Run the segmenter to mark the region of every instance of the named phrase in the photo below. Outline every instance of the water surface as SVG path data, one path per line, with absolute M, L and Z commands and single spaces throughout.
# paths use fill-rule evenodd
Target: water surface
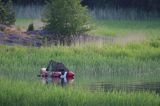
M 90 90 L 91 91 L 99 91 L 106 92 L 115 90 L 118 91 L 130 91 L 128 92 L 135 91 L 148 91 L 155 92 L 159 94 L 160 94 L 160 82 L 147 82 L 149 83 L 145 82 L 129 83 L 124 83 L 116 84 L 104 82 L 94 82 L 96 83 L 91 82 L 93 83 L 89 83 L 86 85 L 82 85 L 84 84 L 80 85 L 83 86 Z M 76 86 L 78 86 L 78 84 L 75 84 L 77 83 L 73 81 L 76 79 L 72 78 L 70 79 L 66 79 L 47 77 L 43 77 L 45 78 L 41 78 L 42 83 L 45 84 L 50 84 L 64 87 L 67 86 L 71 85 Z

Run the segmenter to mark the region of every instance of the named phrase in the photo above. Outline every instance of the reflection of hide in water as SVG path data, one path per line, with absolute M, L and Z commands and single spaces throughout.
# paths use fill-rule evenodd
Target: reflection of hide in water
M 74 79 L 75 78 L 70 78 L 66 79 L 68 78 L 64 78 L 54 77 L 56 78 L 48 77 L 44 77 L 46 78 L 42 78 L 42 83 L 45 84 L 52 84 L 62 86 L 62 87 L 68 85 L 66 84 L 70 84 L 73 83 Z
M 62 87 L 66 85 L 67 83 L 67 82 L 66 78 L 62 78 L 61 81 L 61 85 Z

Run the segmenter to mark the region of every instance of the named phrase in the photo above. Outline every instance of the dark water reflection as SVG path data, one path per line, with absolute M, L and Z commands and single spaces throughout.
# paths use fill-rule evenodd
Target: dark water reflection
M 139 83 L 123 84 L 115 84 L 102 82 L 99 82 L 90 84 L 87 85 L 90 91 L 101 91 L 106 92 L 115 90 L 120 91 L 148 91 L 155 92 L 159 94 L 160 94 L 160 82 L 148 83 Z M 41 78 L 42 83 L 45 84 L 51 84 L 60 86 L 65 87 L 63 86 L 73 85 L 73 83 L 75 87 L 77 85 L 75 84 L 74 83 L 74 78 L 67 79 L 61 78 L 43 77 L 45 78 Z
M 89 89 L 92 91 L 97 91 L 97 90 L 106 92 L 109 91 L 115 90 L 120 91 L 120 90 L 129 91 L 152 91 L 157 93 L 160 94 L 160 82 L 150 83 L 140 83 L 124 84 L 115 84 L 109 83 L 99 82 L 101 83 L 96 83 L 89 85 Z
M 61 86 L 63 87 L 67 85 L 73 84 L 74 80 L 74 78 L 64 78 L 54 77 L 56 78 L 50 77 L 42 77 L 41 80 L 43 84 L 51 84 Z

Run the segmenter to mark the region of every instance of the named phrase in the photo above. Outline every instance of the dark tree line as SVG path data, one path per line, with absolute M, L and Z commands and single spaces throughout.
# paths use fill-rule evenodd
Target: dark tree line
M 12 6 L 12 2 L 13 1 L 9 0 L 5 3 L 2 3 L 1 0 L 0 1 L 0 24 L 6 25 L 10 25 L 14 24 L 16 20 L 15 13 Z M 2 31 L 3 31 L 3 27 L 2 29 L 0 29 Z
M 90 9 L 91 7 L 91 9 L 95 7 L 98 8 L 96 7 L 101 8 L 105 8 L 107 5 L 107 7 L 118 8 L 116 9 L 121 8 L 125 8 L 123 9 L 132 8 L 139 9 L 147 11 L 160 11 L 160 0 L 80 0 L 82 1 L 82 5 L 87 5 Z M 18 4 L 22 4 L 24 5 L 36 3 L 37 4 L 44 4 L 46 0 L 13 0 L 14 3 Z M 4 1 L 8 1 L 6 0 L 1 0 Z
M 143 10 L 148 11 L 159 11 L 160 13 L 160 0 L 83 0 L 82 3 L 84 5 L 88 5 L 89 8 L 94 8 L 96 7 L 101 8 L 105 8 L 106 6 L 109 7 L 115 8 L 119 9 L 117 8 L 122 8 L 126 9 L 131 8 Z
M 33 4 L 44 4 L 46 0 L 12 0 L 14 4 L 24 5 Z M 7 2 L 9 0 L 2 0 L 3 2 Z

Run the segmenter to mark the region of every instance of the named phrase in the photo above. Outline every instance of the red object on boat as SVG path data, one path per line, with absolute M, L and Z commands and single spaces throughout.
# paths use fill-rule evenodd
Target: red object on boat
M 70 72 L 67 72 L 67 77 L 74 77 L 75 75 L 72 71 L 68 71 Z
M 53 72 L 51 76 L 54 77 L 60 77 L 61 76 L 61 72 L 57 71 L 58 72 Z M 74 73 L 72 71 L 68 71 L 66 77 L 68 78 L 72 77 L 70 78 L 74 77 Z
M 56 77 L 60 78 L 61 76 L 61 72 L 60 71 L 50 72 L 43 70 L 40 72 L 42 78 L 43 77 Z M 68 71 L 66 77 L 68 78 L 72 78 L 76 75 L 71 71 Z

